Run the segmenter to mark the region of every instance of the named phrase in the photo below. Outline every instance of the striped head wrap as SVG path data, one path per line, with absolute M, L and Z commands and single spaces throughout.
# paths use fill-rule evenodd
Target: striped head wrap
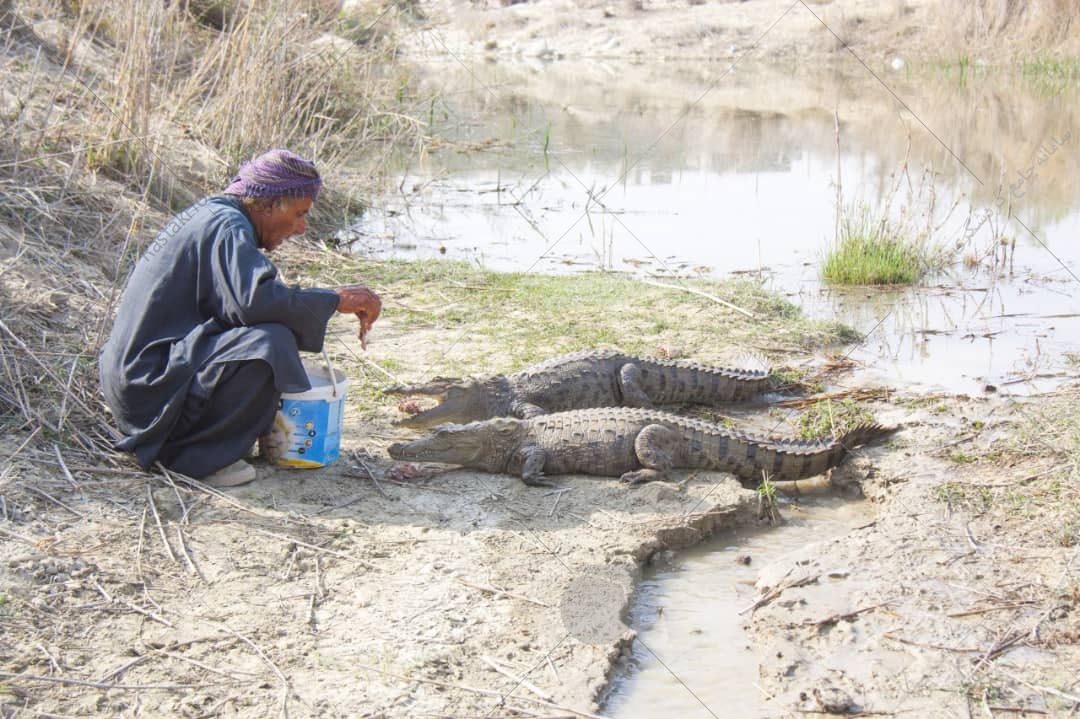
M 321 178 L 313 162 L 283 149 L 272 149 L 241 165 L 237 175 L 225 190 L 224 194 L 258 198 L 272 198 L 283 197 L 316 199 L 321 187 Z

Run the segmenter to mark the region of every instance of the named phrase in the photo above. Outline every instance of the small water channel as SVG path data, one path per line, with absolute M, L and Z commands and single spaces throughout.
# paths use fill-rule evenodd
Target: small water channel
M 758 596 L 754 586 L 761 568 L 812 543 L 829 541 L 873 520 L 867 504 L 822 496 L 783 506 L 785 522 L 780 528 L 753 528 L 728 533 L 649 569 L 639 587 L 630 622 L 642 639 L 634 643 L 628 667 L 606 697 L 604 715 L 616 719 L 649 719 L 678 716 L 686 719 L 731 716 L 734 707 L 738 716 L 762 716 L 767 705 L 759 689 L 758 660 L 742 629 L 747 610 Z
M 1077 90 L 1039 86 L 1006 77 L 958 78 L 947 73 L 885 75 L 886 89 L 861 66 L 815 74 L 746 63 L 716 82 L 724 67 L 589 62 L 518 65 L 473 63 L 467 68 L 444 58 L 429 68 L 439 91 L 429 115 L 436 133 L 449 140 L 392 178 L 399 191 L 372 208 L 351 238 L 357 251 L 376 257 L 451 258 L 511 273 L 621 272 L 659 277 L 749 278 L 787 297 L 812 317 L 841 319 L 867 336 L 851 353 L 868 381 L 935 391 L 1032 393 L 1076 376 L 1080 336 L 1080 198 L 1072 189 L 1080 168 Z M 678 556 L 647 574 L 634 609 L 633 626 L 640 634 L 629 668 L 609 694 L 605 715 L 619 718 L 728 715 L 753 716 L 763 700 L 755 687 L 758 665 L 742 631 L 742 612 L 756 596 L 752 585 L 761 567 L 808 543 L 835 538 L 868 521 L 868 509 L 859 503 L 817 497 L 785 510 L 789 522 L 771 531 L 734 533 Z M 844 205 L 862 204 L 957 250 L 952 265 L 920 287 L 889 290 L 828 288 L 819 277 L 820 260 L 835 236 L 838 185 Z

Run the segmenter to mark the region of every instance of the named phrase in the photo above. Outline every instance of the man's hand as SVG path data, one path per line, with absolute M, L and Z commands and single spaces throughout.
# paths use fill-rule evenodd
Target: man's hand
M 381 313 L 382 303 L 378 295 L 368 288 L 358 285 L 353 285 L 335 289 L 339 296 L 338 312 L 355 314 L 360 322 L 359 337 L 363 349 L 366 349 L 366 336 Z

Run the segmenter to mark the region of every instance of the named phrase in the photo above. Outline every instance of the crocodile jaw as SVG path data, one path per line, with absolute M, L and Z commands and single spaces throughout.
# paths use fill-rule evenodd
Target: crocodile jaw
M 437 378 L 435 382 L 416 387 L 401 389 L 408 390 L 408 394 L 419 394 L 436 397 L 438 404 L 397 421 L 395 425 L 411 428 L 426 428 L 448 423 L 461 424 L 496 417 L 498 412 L 497 401 L 487 383 L 472 378 L 456 379 Z M 407 392 L 394 392 L 400 394 Z
M 527 430 L 527 426 L 523 420 L 498 418 L 484 422 L 478 422 L 465 425 L 452 424 L 438 426 L 428 434 L 415 440 L 393 444 L 387 450 L 392 459 L 399 460 L 425 461 L 452 464 L 495 472 L 506 466 L 508 460 Z

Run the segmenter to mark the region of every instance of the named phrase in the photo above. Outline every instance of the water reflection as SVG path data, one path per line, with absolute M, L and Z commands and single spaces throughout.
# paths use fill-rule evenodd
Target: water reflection
M 1079 169 L 1080 132 L 1049 155 L 1040 151 L 1048 139 L 1068 137 L 1077 109 L 1069 92 L 1045 98 L 1007 79 L 960 83 L 947 77 L 887 76 L 887 81 L 906 108 L 863 71 L 845 75 L 773 74 L 750 63 L 709 91 L 708 68 L 638 67 L 617 74 L 595 64 L 528 67 L 484 64 L 470 74 L 451 62 L 437 67 L 442 99 L 431 115 L 451 144 L 426 156 L 424 167 L 394 180 L 403 191 L 372 210 L 358 230 L 356 249 L 369 254 L 464 259 L 494 270 L 549 273 L 599 269 L 642 274 L 722 277 L 749 273 L 818 317 L 839 318 L 871 336 L 853 354 L 888 382 L 917 382 L 931 388 L 977 392 L 988 384 L 1018 392 L 1047 387 L 1066 367 L 1061 353 L 1075 349 L 1080 327 L 1075 273 L 1080 265 L 1078 198 L 1067 189 Z M 838 177 L 845 202 L 881 207 L 901 194 L 907 202 L 888 205 L 943 243 L 966 242 L 962 255 L 995 256 L 999 240 L 1016 241 L 1011 268 L 965 270 L 959 263 L 933 287 L 887 293 L 828 290 L 818 280 L 819 261 L 834 236 Z M 1022 191 L 1014 187 L 1031 166 L 1036 168 Z M 1015 213 L 1034 234 L 1008 218 Z M 841 144 L 837 160 L 837 117 Z

